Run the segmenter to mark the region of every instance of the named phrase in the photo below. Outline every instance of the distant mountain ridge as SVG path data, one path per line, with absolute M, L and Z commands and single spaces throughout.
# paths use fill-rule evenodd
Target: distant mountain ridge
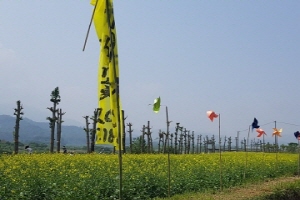
M 20 130 L 19 135 L 20 133 L 19 141 L 24 143 L 29 142 L 37 142 L 46 143 L 46 144 L 50 143 L 50 130 L 48 122 L 36 122 L 30 119 L 24 117 L 20 122 Z M 86 145 L 86 134 L 82 127 L 74 126 L 66 126 L 62 125 L 62 134 L 61 145 L 66 145 L 81 146 Z M 15 125 L 15 117 L 8 115 L 0 115 L 0 140 L 13 141 L 13 133 Z

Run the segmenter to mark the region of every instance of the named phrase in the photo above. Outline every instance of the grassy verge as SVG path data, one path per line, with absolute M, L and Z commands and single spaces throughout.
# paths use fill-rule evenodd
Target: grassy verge
M 283 177 L 272 180 L 268 180 L 264 182 L 258 182 L 254 184 L 246 184 L 242 186 L 226 189 L 221 192 L 219 191 L 208 191 L 204 193 L 188 193 L 180 195 L 176 195 L 170 198 L 156 198 L 153 200 L 219 200 L 217 199 L 226 200 L 286 200 L 284 199 L 291 200 L 296 200 L 300 199 L 300 177 Z
M 300 181 L 299 179 L 291 182 L 286 182 L 279 184 L 274 187 L 270 193 L 261 195 L 261 196 L 252 199 L 255 200 L 299 200 L 300 198 Z

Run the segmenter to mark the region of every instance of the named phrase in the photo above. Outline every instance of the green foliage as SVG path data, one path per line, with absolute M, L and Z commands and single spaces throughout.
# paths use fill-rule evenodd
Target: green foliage
M 300 181 L 298 181 L 291 183 L 287 183 L 278 187 L 276 187 L 272 193 L 255 198 L 252 199 L 255 200 L 299 200 L 300 198 Z
M 51 96 L 50 94 L 51 98 L 50 101 L 58 105 L 61 100 L 60 97 L 61 99 L 59 92 L 59 87 L 57 87 L 51 92 Z
M 1 140 L 0 143 L 0 154 L 5 154 L 3 153 L 8 154 L 12 154 L 14 150 L 14 143 L 9 142 L 7 141 Z
M 298 144 L 296 143 L 289 143 L 287 147 L 286 148 L 287 152 L 296 153 L 298 148 Z
M 33 149 L 33 153 L 42 153 L 49 152 L 49 145 L 45 143 L 37 142 L 26 142 L 26 145 L 28 145 Z M 4 154 L 2 153 L 8 154 L 12 154 L 14 150 L 14 143 L 12 142 L 2 140 L 2 142 L 0 139 L 0 154 Z M 113 148 L 110 146 L 95 145 L 95 153 L 99 153 L 110 154 L 113 152 Z M 80 153 L 86 153 L 86 146 L 67 146 L 67 148 L 69 152 Z M 28 153 L 24 150 L 25 144 L 21 142 L 19 142 L 19 143 L 19 149 L 20 153 Z
M 139 137 L 134 139 L 132 143 L 132 153 L 137 154 L 146 153 L 146 150 L 147 148 L 145 139 L 142 138 L 142 136 Z

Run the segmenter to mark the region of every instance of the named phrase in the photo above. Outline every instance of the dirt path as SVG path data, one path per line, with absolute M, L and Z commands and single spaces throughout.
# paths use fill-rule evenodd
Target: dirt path
M 217 192 L 216 194 L 212 194 L 208 193 L 207 194 L 201 193 L 192 193 L 188 194 L 176 195 L 170 198 L 155 198 L 155 200 L 247 200 L 264 195 L 269 194 L 271 194 L 276 188 L 280 188 L 280 186 L 282 186 L 286 183 L 292 183 L 298 181 L 300 181 L 300 177 L 281 177 L 283 178 L 278 178 L 274 180 L 267 181 L 254 184 L 250 184 L 246 185 L 223 190 L 223 192 Z
M 205 199 L 219 200 L 217 199 L 226 200 L 245 200 L 260 196 L 265 194 L 272 193 L 273 190 L 274 192 L 274 188 L 278 187 L 283 184 L 286 183 L 291 183 L 300 180 L 300 177 L 283 177 L 285 178 L 280 178 L 266 182 L 262 183 L 247 185 L 243 187 L 232 188 L 218 194 L 212 195 L 207 195 L 207 199 L 206 197 Z M 197 198 L 193 199 L 192 197 L 190 200 L 196 200 Z

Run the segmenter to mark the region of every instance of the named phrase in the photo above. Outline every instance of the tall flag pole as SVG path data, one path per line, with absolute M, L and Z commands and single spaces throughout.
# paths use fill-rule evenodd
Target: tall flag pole
M 300 132 L 298 131 L 297 130 L 294 134 L 294 135 L 298 141 L 298 178 L 300 175 Z
M 300 175 L 300 141 L 298 138 L 298 178 Z
M 220 188 L 221 192 L 223 190 L 222 179 L 222 161 L 221 146 L 221 138 L 220 131 L 221 133 L 220 129 L 221 131 L 220 124 L 220 113 L 219 115 L 215 113 L 216 112 L 209 110 L 211 111 L 207 111 L 207 116 L 211 121 L 212 123 L 214 119 L 215 118 L 219 118 L 219 132 L 218 130 L 219 134 L 219 161 L 220 165 L 219 163 L 220 173 Z
M 167 144 L 168 148 L 167 152 L 168 158 L 168 196 L 170 199 L 170 195 L 171 179 L 171 173 L 170 164 L 171 166 L 170 161 L 170 149 L 169 140 L 170 142 L 169 137 L 170 133 L 169 132 L 169 128 L 170 122 L 168 116 L 168 108 L 166 105 L 166 117 L 167 129 L 167 133 L 166 138 L 167 136 L 167 142 L 168 142 Z
M 278 138 L 276 133 L 275 133 L 277 130 L 277 126 L 276 128 L 277 123 L 278 122 L 274 121 L 275 125 L 275 129 L 272 129 L 274 130 L 273 135 L 274 137 L 275 135 L 275 141 L 276 155 L 276 162 L 278 161 L 278 157 L 277 153 L 278 151 Z M 277 163 L 276 164 L 277 167 Z
M 259 128 L 257 128 L 256 131 L 258 133 L 257 137 L 259 137 L 263 136 L 263 146 L 265 142 L 264 137 L 266 135 L 267 135 L 263 129 Z M 263 148 L 263 157 L 264 169 L 266 167 L 265 160 L 265 156 L 264 145 Z M 265 180 L 264 176 L 263 179 L 264 180 Z
M 249 146 L 249 141 L 250 129 L 251 125 L 249 125 L 248 132 L 247 140 L 247 144 L 245 149 L 246 155 L 245 167 L 244 174 L 244 180 L 246 177 L 246 172 L 248 164 L 248 150 L 247 150 Z
M 276 126 L 276 120 L 275 122 L 275 128 L 273 128 L 273 132 L 272 136 L 275 136 L 275 140 L 276 156 L 276 170 L 278 170 L 278 137 L 281 137 L 282 129 L 277 129 Z
M 257 129 L 261 126 L 258 125 L 258 121 L 255 117 L 251 125 L 249 126 L 247 138 L 247 145 L 245 151 L 246 149 L 246 157 L 245 166 L 244 177 L 245 180 L 246 176 L 246 172 L 248 164 L 248 151 L 249 145 L 250 129 L 251 126 L 253 132 L 253 129 Z
M 122 122 L 119 88 L 119 72 L 118 61 L 117 40 L 116 31 L 113 8 L 113 0 L 91 0 L 92 5 L 96 6 L 93 18 L 96 31 L 99 40 L 101 44 L 100 57 L 98 75 L 98 108 L 100 108 L 99 116 L 97 120 L 97 129 L 96 134 L 97 138 L 95 144 L 109 144 L 114 146 L 118 150 L 119 158 L 119 199 L 122 200 L 122 147 L 121 128 L 123 127 Z
M 166 136 L 167 140 L 167 144 L 168 150 L 167 149 L 168 165 L 168 197 L 170 197 L 171 178 L 170 159 L 170 153 L 169 136 L 169 126 L 171 122 L 168 117 L 168 108 L 166 105 L 166 117 L 167 131 Z M 154 98 L 153 108 L 153 112 L 158 113 L 160 111 L 161 103 L 161 98 L 159 97 L 155 99 Z M 151 105 L 150 103 L 149 105 Z
M 263 146 L 263 153 L 265 150 L 265 135 L 267 135 L 263 129 L 259 128 L 257 128 L 256 131 L 258 133 L 257 137 L 261 137 L 262 135 L 263 139 L 263 144 L 262 142 Z
M 91 25 L 94 17 L 95 11 L 97 6 L 98 0 L 96 0 L 93 11 L 90 21 L 86 35 L 84 44 L 82 52 L 83 51 L 85 50 L 85 49 L 89 34 Z

